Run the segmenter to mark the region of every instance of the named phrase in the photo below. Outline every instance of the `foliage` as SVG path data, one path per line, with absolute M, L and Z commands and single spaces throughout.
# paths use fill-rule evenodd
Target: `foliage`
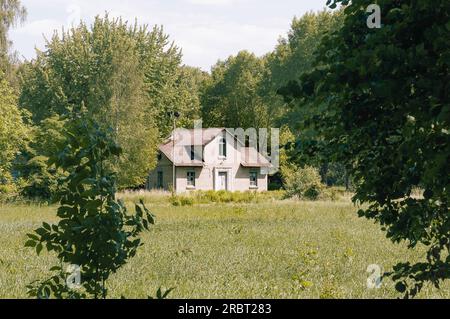
M 89 115 L 106 129 L 113 126 L 115 141 L 124 147 L 123 156 L 113 164 L 118 167 L 119 188 L 142 186 L 149 171 L 156 165 L 156 153 L 160 137 L 166 137 L 172 125 L 166 111 L 176 108 L 189 119 L 198 117 L 199 109 L 195 86 L 202 82 L 202 75 L 197 69 L 181 68 L 181 51 L 168 38 L 162 28 L 156 27 L 149 30 L 146 26 L 130 25 L 120 19 L 110 19 L 107 14 L 104 18 L 97 17 L 90 28 L 82 22 L 78 27 L 54 36 L 47 44 L 45 52 L 38 52 L 37 59 L 25 65 L 21 71 L 21 89 L 20 105 L 31 112 L 35 124 L 39 125 L 43 120 L 56 114 L 61 116 L 80 113 L 83 106 L 87 109 Z
M 301 133 L 302 139 L 306 137 L 311 138 L 309 128 L 299 126 L 299 120 L 304 116 L 302 112 L 308 112 L 306 107 L 301 109 L 293 108 L 291 104 L 287 103 L 277 93 L 277 91 L 306 72 L 311 71 L 315 52 L 323 37 L 329 32 L 339 27 L 342 23 L 342 13 L 324 10 L 317 12 L 309 12 L 299 18 L 295 17 L 292 22 L 287 36 L 280 38 L 279 42 L 274 51 L 267 55 L 267 74 L 263 79 L 262 89 L 265 93 L 265 97 L 270 103 L 272 107 L 278 109 L 275 123 L 280 126 L 287 125 L 296 135 Z
M 412 0 L 399 2 L 390 0 L 378 1 L 382 12 L 382 29 L 369 29 L 366 24 L 368 16 L 366 9 L 372 2 L 368 0 L 358 0 L 344 8 L 345 20 L 342 27 L 326 37 L 319 49 L 313 70 L 300 78 L 299 83 L 291 83 L 284 92 L 299 105 L 306 104 L 305 97 L 309 97 L 314 110 L 307 119 L 319 132 L 325 142 L 323 146 L 337 162 L 342 162 L 354 178 L 356 191 L 354 201 L 369 204 L 368 208 L 360 211 L 358 215 L 377 221 L 393 242 L 407 241 L 411 249 L 424 244 L 428 249 L 426 261 L 414 264 L 400 263 L 394 267 L 393 279 L 397 281 L 398 290 L 406 293 L 404 297 L 414 297 L 429 281 L 438 288 L 445 279 L 450 279 L 450 262 L 449 165 L 450 143 L 449 130 L 450 110 L 449 91 L 449 69 L 450 53 L 448 44 L 450 5 L 449 1 L 435 1 L 431 2 Z M 413 189 L 418 187 L 425 189 L 423 199 L 412 196 Z M 350 2 L 329 0 L 332 6 Z
M 205 89 L 202 99 L 202 110 L 205 121 L 205 126 L 214 127 L 243 128 L 243 129 L 254 128 L 266 128 L 270 127 L 270 107 L 264 103 L 262 96 L 260 94 L 260 85 L 265 73 L 265 64 L 264 60 L 257 57 L 253 54 L 246 51 L 241 51 L 235 56 L 231 56 L 225 61 L 219 61 L 212 69 L 211 78 Z
M 128 215 L 126 206 L 115 198 L 116 186 L 116 175 L 108 166 L 108 158 L 120 156 L 121 150 L 113 140 L 96 125 L 91 124 L 89 120 L 81 118 L 69 124 L 69 128 L 65 131 L 66 137 L 60 153 L 49 160 L 49 165 L 54 165 L 68 174 L 57 195 L 61 204 L 56 215 L 60 218 L 58 225 L 45 223 L 32 234 L 28 234 L 29 239 L 24 246 L 35 248 L 38 255 L 44 247 L 49 251 L 57 254 L 61 264 L 50 268 L 55 274 L 46 280 L 37 282 L 28 286 L 30 296 L 41 298 L 82 298 L 86 297 L 107 298 L 106 280 L 136 254 L 137 249 L 142 245 L 138 237 L 141 232 L 149 229 L 149 225 L 154 223 L 154 216 L 148 211 L 143 203 L 136 204 L 136 215 Z M 81 270 L 82 281 L 80 290 L 71 290 L 66 283 L 65 264 L 78 265 Z
M 210 78 L 209 74 L 200 70 L 200 69 L 188 66 L 183 66 L 179 68 L 176 82 L 177 84 L 177 93 L 171 95 L 175 96 L 175 100 L 171 102 L 173 106 L 175 106 L 180 116 L 176 126 L 189 129 L 194 127 L 194 120 L 201 120 L 202 111 L 201 106 L 201 97 Z M 167 120 L 162 120 L 166 127 L 161 132 L 165 138 L 169 136 L 172 130 L 172 123 L 167 123 Z
M 300 199 L 317 200 L 323 191 L 324 187 L 321 182 L 321 178 L 318 170 L 312 167 L 307 166 L 304 168 L 299 168 L 291 169 L 285 168 L 283 174 L 285 181 L 286 197 L 297 197 Z
M 14 169 L 17 176 L 26 182 L 21 189 L 21 195 L 27 198 L 48 201 L 55 195 L 58 188 L 58 181 L 65 176 L 62 171 L 48 165 L 48 159 L 58 153 L 58 145 L 64 144 L 65 138 L 63 131 L 66 121 L 56 115 L 42 121 L 40 125 L 32 127 L 30 134 L 30 141 L 22 150 L 20 156 L 18 156 L 14 164 Z
M 246 191 L 248 192 L 239 192 L 217 191 L 195 191 L 190 194 L 171 196 L 170 201 L 173 206 L 192 206 L 198 204 L 223 203 L 256 203 L 264 201 L 271 201 L 281 199 L 284 197 L 284 191 L 256 192 Z
M 322 182 L 330 186 L 335 185 L 345 185 L 346 177 L 346 170 L 336 170 L 342 164 L 334 163 L 329 154 L 312 154 L 311 150 L 322 143 L 322 137 L 314 127 L 315 121 L 308 122 L 307 119 L 313 118 L 315 108 L 306 101 L 301 108 L 296 108 L 294 102 L 286 101 L 278 94 L 290 81 L 294 81 L 303 74 L 312 70 L 315 53 L 321 41 L 328 33 L 341 26 L 343 22 L 343 15 L 341 11 L 334 12 L 327 10 L 316 12 L 309 12 L 299 18 L 294 18 L 287 36 L 280 39 L 278 44 L 274 51 L 267 56 L 267 64 L 268 72 L 263 81 L 263 91 L 266 92 L 265 99 L 270 102 L 272 108 L 278 109 L 274 123 L 282 127 L 280 139 L 283 148 L 280 155 L 280 161 L 281 167 L 288 165 L 292 169 L 306 165 L 313 166 L 320 169 Z
M 27 14 L 26 10 L 22 5 L 20 0 L 0 0 L 0 72 L 4 73 L 8 79 L 10 81 L 14 80 L 13 73 L 13 69 L 14 55 L 10 51 L 11 43 L 8 37 L 8 33 L 11 28 L 15 26 L 19 22 L 23 22 L 25 19 Z
M 28 135 L 28 127 L 24 124 L 22 116 L 25 115 L 17 108 L 17 98 L 14 94 L 10 86 L 2 74 L 0 72 L 0 185 L 8 182 L 12 182 L 11 170 L 13 161 L 21 149 L 26 143 Z

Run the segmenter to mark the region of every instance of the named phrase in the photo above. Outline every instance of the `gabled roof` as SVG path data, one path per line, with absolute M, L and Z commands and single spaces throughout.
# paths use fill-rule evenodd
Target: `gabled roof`
M 244 157 L 241 161 L 241 165 L 245 167 L 272 167 L 271 163 L 259 152 L 254 147 L 245 147 L 245 144 L 235 136 L 230 133 L 226 128 L 208 128 L 206 129 L 193 129 L 189 130 L 185 129 L 177 129 L 172 135 L 164 144 L 160 145 L 159 149 L 173 164 L 173 136 L 175 136 L 175 142 L 177 146 L 206 146 L 216 139 L 221 134 L 225 132 L 234 138 L 241 146 L 241 153 L 244 153 Z M 174 164 L 179 167 L 203 167 L 204 165 L 203 161 L 199 160 L 196 160 L 185 163 L 179 162 Z
M 159 149 L 169 160 L 169 161 L 173 163 L 173 146 L 172 142 L 169 142 L 169 143 L 161 145 Z M 180 162 L 174 164 L 179 167 L 203 167 L 203 161 L 189 161 L 191 162 L 184 163 Z
M 252 147 L 246 147 L 241 149 L 241 153 L 243 153 L 243 158 L 241 162 L 242 167 L 253 168 L 268 168 L 272 167 L 272 165 L 265 156 L 264 156 L 254 148 Z

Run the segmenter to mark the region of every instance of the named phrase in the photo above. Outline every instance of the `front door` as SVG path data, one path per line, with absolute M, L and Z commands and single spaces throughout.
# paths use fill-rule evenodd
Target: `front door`
M 228 190 L 228 174 L 225 172 L 219 172 L 218 189 L 218 191 L 224 191 Z

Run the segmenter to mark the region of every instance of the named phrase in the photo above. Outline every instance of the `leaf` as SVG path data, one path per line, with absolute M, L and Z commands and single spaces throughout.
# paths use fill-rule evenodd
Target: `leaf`
M 25 243 L 25 247 L 35 247 L 37 244 L 38 243 L 34 240 L 29 240 Z
M 407 287 L 406 286 L 403 282 L 398 282 L 395 286 L 395 288 L 398 292 L 403 293 L 405 292 Z
M 36 248 L 36 252 L 39 257 L 40 253 L 41 252 L 43 247 L 42 243 L 38 243 L 40 244 L 37 244 Z
M 28 237 L 33 240 L 38 241 L 40 240 L 39 237 L 33 234 L 27 234 L 27 238 Z

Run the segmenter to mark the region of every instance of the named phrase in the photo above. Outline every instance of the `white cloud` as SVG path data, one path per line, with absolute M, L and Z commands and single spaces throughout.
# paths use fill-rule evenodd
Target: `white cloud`
M 27 35 L 35 37 L 41 37 L 43 34 L 48 35 L 52 34 L 56 30 L 60 30 L 62 26 L 60 22 L 56 20 L 50 19 L 44 19 L 42 20 L 38 20 L 28 23 L 17 29 L 12 31 L 12 35 L 23 35 Z

